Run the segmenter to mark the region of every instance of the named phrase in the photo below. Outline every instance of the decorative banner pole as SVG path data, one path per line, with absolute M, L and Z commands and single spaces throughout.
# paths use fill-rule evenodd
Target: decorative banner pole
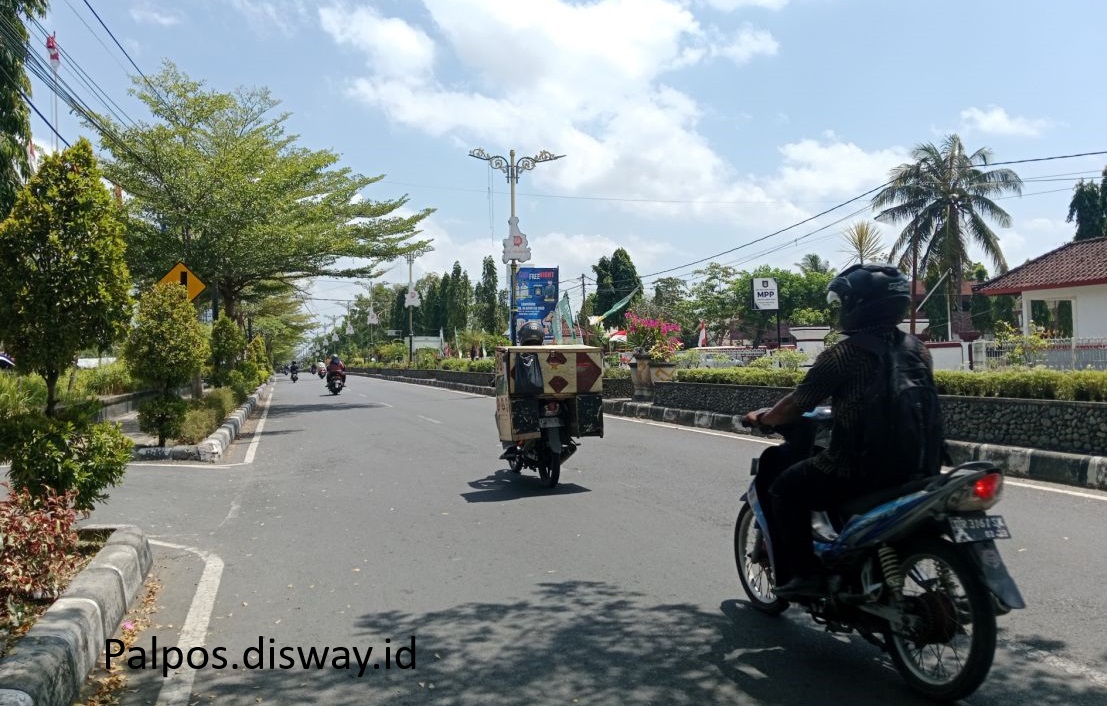
M 516 322 L 518 311 L 516 296 L 516 278 L 519 262 L 530 261 L 531 253 L 526 235 L 519 230 L 516 212 L 516 203 L 515 188 L 521 172 L 534 169 L 539 163 L 557 160 L 566 155 L 556 155 L 544 149 L 533 157 L 523 157 L 516 163 L 514 149 L 509 151 L 509 158 L 487 154 L 481 147 L 469 151 L 469 156 L 486 161 L 492 167 L 504 173 L 510 186 L 510 198 L 511 214 L 508 220 L 509 234 L 503 241 L 502 261 L 506 264 L 510 263 L 510 271 L 508 285 L 510 308 L 510 338 L 512 346 L 517 344 L 517 331 Z

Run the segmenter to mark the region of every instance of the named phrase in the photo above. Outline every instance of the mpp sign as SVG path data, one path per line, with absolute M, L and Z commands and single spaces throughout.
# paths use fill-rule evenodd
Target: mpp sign
M 753 309 L 758 310 L 779 310 L 778 287 L 775 278 L 758 277 L 753 279 Z

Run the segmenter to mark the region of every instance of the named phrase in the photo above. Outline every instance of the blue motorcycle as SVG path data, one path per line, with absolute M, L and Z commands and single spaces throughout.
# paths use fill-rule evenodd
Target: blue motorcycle
M 996 540 L 1011 537 L 1003 517 L 985 513 L 1000 500 L 1004 472 L 988 462 L 969 462 L 941 474 L 863 496 L 831 510 L 811 514 L 813 546 L 826 574 L 825 591 L 809 598 L 792 598 L 819 624 L 836 633 L 857 633 L 889 654 L 896 668 L 911 688 L 937 701 L 954 701 L 973 693 L 985 680 L 994 658 L 997 630 L 995 617 L 1026 606 L 996 547 Z M 773 550 L 760 500 L 772 479 L 757 476 L 760 459 L 753 459 L 752 481 L 742 500 L 734 535 L 735 558 L 741 584 L 753 608 L 770 615 L 780 615 L 790 603 L 774 594 Z M 829 408 L 820 408 L 796 425 L 761 431 L 782 434 L 794 453 L 813 453 L 826 444 L 831 417 Z

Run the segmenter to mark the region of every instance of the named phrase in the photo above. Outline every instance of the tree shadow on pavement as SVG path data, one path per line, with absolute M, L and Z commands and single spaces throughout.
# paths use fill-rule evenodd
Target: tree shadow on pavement
M 568 581 L 535 585 L 532 594 L 509 602 L 473 602 L 421 613 L 394 611 L 363 615 L 354 625 L 354 641 L 362 647 L 373 646 L 375 663 L 388 638 L 393 650 L 415 638 L 416 661 L 413 669 L 369 669 L 362 678 L 342 669 L 271 671 L 261 673 L 225 672 L 194 690 L 194 700 L 202 703 L 442 704 L 448 706 L 530 706 L 542 704 L 664 704 L 668 705 L 849 703 L 853 706 L 921 706 L 932 703 L 911 692 L 874 646 L 815 630 L 795 610 L 778 619 L 762 615 L 741 601 L 725 600 L 720 609 L 706 610 L 688 603 L 666 603 L 604 582 Z M 1057 676 L 1028 675 L 1022 670 L 994 676 L 970 701 L 976 706 L 1016 703 L 1102 703 L 1101 694 L 1086 694 Z
M 484 478 L 468 482 L 469 486 L 477 490 L 474 492 L 460 494 L 468 503 L 498 502 L 537 497 L 567 495 L 592 491 L 590 489 L 573 483 L 560 483 L 553 489 L 545 488 L 537 474 L 516 474 L 507 469 L 501 469 Z
M 388 405 L 370 402 L 343 402 L 340 408 L 330 404 L 315 403 L 303 404 L 270 404 L 268 411 L 268 417 L 283 417 L 314 412 L 353 409 L 385 409 Z M 327 397 L 331 397 L 328 392 Z

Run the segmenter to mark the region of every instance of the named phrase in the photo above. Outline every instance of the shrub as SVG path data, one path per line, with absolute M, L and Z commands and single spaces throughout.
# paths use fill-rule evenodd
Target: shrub
M 220 422 L 237 406 L 236 404 L 234 392 L 228 388 L 222 387 L 211 390 L 203 399 L 202 404 L 213 411 Z
M 0 554 L 0 596 L 23 596 L 29 598 L 53 597 L 57 596 L 67 575 L 74 569 L 77 556 L 78 537 L 74 527 L 77 517 L 74 507 L 76 492 L 71 490 L 61 495 L 51 489 L 39 498 L 23 488 L 11 492 L 8 498 L 0 503 L 0 534 L 3 538 L 3 550 Z
M 748 364 L 750 368 L 759 369 L 779 368 L 785 370 L 796 371 L 807 359 L 807 354 L 800 351 L 784 349 L 778 349 L 770 354 L 759 357 L 753 360 Z
M 209 407 L 201 407 L 188 410 L 181 424 L 181 429 L 176 438 L 185 444 L 198 444 L 219 427 L 223 417 L 216 417 L 216 410 Z
M 604 371 L 604 377 L 608 379 L 629 379 L 631 373 L 630 369 L 619 366 L 620 367 L 607 367 Z
M 124 475 L 127 463 L 132 459 L 133 442 L 122 434 L 118 425 L 111 423 L 83 424 L 62 418 L 49 418 L 37 411 L 3 420 L 4 436 L 0 443 L 0 456 L 11 461 L 9 477 L 15 489 L 25 489 L 38 498 L 46 498 L 51 491 L 62 493 L 74 491 L 73 508 L 81 512 L 90 512 L 94 503 L 107 499 L 105 489 L 118 483 Z
M 441 369 L 455 371 L 470 371 L 470 361 L 468 359 L 452 358 L 446 358 L 441 361 Z
M 117 361 L 92 369 L 78 371 L 76 390 L 82 393 L 93 395 L 116 395 L 134 391 L 137 387 L 124 362 Z
M 166 438 L 178 438 L 189 405 L 179 398 L 174 396 L 162 396 L 143 403 L 139 406 L 138 422 L 140 429 L 145 432 L 157 435 L 159 440 L 159 446 L 164 447 Z
M 474 372 L 478 372 L 489 373 L 494 372 L 495 362 L 495 358 L 483 358 L 478 360 L 469 361 L 469 371 Z
M 679 369 L 676 373 L 675 379 L 680 382 L 691 382 L 756 386 L 787 387 L 795 387 L 803 378 L 805 373 L 801 371 L 775 368 L 762 369 L 747 367 L 745 368 L 685 369 Z
M 255 388 L 246 379 L 241 371 L 237 370 L 232 370 L 228 375 L 228 384 L 233 394 L 236 406 L 244 403 Z
M 1 372 L 0 377 L 0 415 L 5 413 L 16 414 L 26 412 L 32 409 L 45 407 L 47 395 L 47 388 L 44 380 L 39 375 L 20 375 L 9 372 Z
M 246 345 L 245 336 L 237 324 L 231 319 L 225 316 L 216 320 L 212 326 L 211 333 L 211 359 L 213 371 L 213 383 L 220 386 L 228 384 L 230 373 Z
M 1078 401 L 1107 402 L 1107 371 L 1062 371 L 1043 369 L 1026 369 L 1022 370 L 979 371 L 935 371 L 935 378 L 940 394 L 965 396 L 1000 397 Z
M 414 367 L 418 369 L 436 369 L 438 366 L 438 352 L 431 348 L 419 348 L 415 353 Z
M 128 368 L 133 376 L 167 394 L 173 389 L 189 383 L 194 373 L 199 372 L 209 355 L 208 342 L 196 318 L 195 308 L 189 303 L 183 287 L 175 283 L 155 284 L 144 294 L 140 302 L 135 326 L 131 331 L 124 349 L 124 355 Z

